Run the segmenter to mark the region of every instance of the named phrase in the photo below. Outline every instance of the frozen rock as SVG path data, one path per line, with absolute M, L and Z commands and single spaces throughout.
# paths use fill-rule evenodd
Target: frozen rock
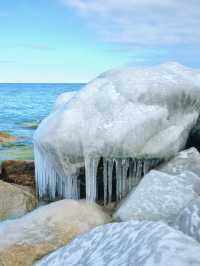
M 147 220 L 156 221 L 161 220 L 167 223 L 172 223 L 182 208 L 184 208 L 189 202 L 198 197 L 200 193 L 200 178 L 192 172 L 185 172 L 179 175 L 174 176 L 157 171 L 153 170 L 146 175 L 142 179 L 136 189 L 132 191 L 122 203 L 117 210 L 114 215 L 114 219 L 119 220 L 125 221 L 133 219 L 136 220 Z
M 94 201 L 98 198 L 97 168 L 99 161 L 102 157 L 112 165 L 113 161 L 133 159 L 141 160 L 143 165 L 147 159 L 162 159 L 169 158 L 185 147 L 189 133 L 197 121 L 200 109 L 200 76 L 199 71 L 190 69 L 175 63 L 169 63 L 145 69 L 126 68 L 107 72 L 91 82 L 75 95 L 63 95 L 57 102 L 55 110 L 41 123 L 34 135 L 34 142 L 36 169 L 36 180 L 40 198 L 47 193 L 53 200 L 57 195 L 68 198 L 79 198 L 79 183 L 77 178 L 80 167 L 86 166 L 86 195 L 87 199 Z M 120 184 L 116 185 L 116 189 L 122 197 L 129 191 L 126 184 L 127 174 L 121 174 L 124 170 L 122 165 L 117 172 L 116 178 Z M 108 202 L 112 195 L 111 187 L 113 176 L 108 177 L 108 173 L 103 183 L 107 188 L 110 183 L 110 189 L 105 189 L 104 200 L 108 195 Z M 110 175 L 114 174 L 110 170 Z
M 26 187 L 13 185 L 0 180 L 0 220 L 15 218 L 22 216 L 36 207 L 37 203 L 37 201 L 35 195 Z
M 200 177 L 200 154 L 197 149 L 192 147 L 192 148 L 179 152 L 176 156 L 169 161 L 162 164 L 157 168 L 158 170 L 169 174 L 176 175 L 181 173 L 184 171 L 189 171 L 193 172 Z
M 62 200 L 39 208 L 21 218 L 15 220 L 7 221 L 0 223 L 0 265 L 13 266 L 28 266 L 32 265 L 33 261 L 53 251 L 67 243 L 76 236 L 89 230 L 96 226 L 109 222 L 109 216 L 104 213 L 98 205 L 80 201 L 81 202 L 70 200 Z
M 198 241 L 199 243 L 200 241 L 200 198 L 198 198 L 193 201 L 186 207 L 181 211 L 176 220 L 174 225 L 176 229 L 180 230 L 184 233 L 192 237 Z
M 69 101 L 78 93 L 75 91 L 70 91 L 68 92 L 62 93 L 62 94 L 58 96 L 54 105 L 54 110 L 57 110 L 61 108 L 68 103 L 69 103 Z
M 94 229 L 88 233 L 78 237 L 66 246 L 56 251 L 34 264 L 36 266 L 63 266 L 67 265 L 74 266 L 132 266 L 130 265 L 139 266 L 200 266 L 200 246 L 196 241 L 180 232 L 161 223 L 132 221 L 132 222 L 117 223 L 100 226 Z

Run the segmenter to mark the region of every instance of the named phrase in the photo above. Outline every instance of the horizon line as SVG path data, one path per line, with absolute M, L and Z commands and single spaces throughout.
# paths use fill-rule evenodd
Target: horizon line
M 89 82 L 0 82 L 0 84 L 86 84 Z

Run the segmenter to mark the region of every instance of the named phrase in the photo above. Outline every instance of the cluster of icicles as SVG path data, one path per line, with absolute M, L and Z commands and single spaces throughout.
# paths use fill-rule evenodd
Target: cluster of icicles
M 145 159 L 123 158 L 103 158 L 103 173 L 102 177 L 103 181 L 103 198 L 99 199 L 98 191 L 100 185 L 98 181 L 97 174 L 98 167 L 100 162 L 100 158 L 85 158 L 85 176 L 86 200 L 93 201 L 103 200 L 105 205 L 111 202 L 113 198 L 117 201 L 119 201 L 126 196 L 129 191 L 138 184 L 142 177 L 159 163 L 159 159 Z M 81 181 L 79 175 L 67 176 L 60 176 L 48 161 L 42 155 L 39 150 L 35 149 L 36 183 L 39 199 L 45 199 L 54 200 L 57 198 L 80 199 L 80 185 Z

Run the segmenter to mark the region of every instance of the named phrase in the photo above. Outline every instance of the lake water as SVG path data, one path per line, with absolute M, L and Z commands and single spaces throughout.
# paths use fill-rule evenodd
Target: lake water
M 64 92 L 69 91 L 80 90 L 84 84 L 24 84 L 0 84 L 0 131 L 5 131 L 17 137 L 17 142 L 13 144 L 4 145 L 0 146 L 0 161 L 7 159 L 32 159 L 33 156 L 32 151 L 32 138 L 34 130 L 35 125 L 45 117 L 49 114 L 58 95 Z

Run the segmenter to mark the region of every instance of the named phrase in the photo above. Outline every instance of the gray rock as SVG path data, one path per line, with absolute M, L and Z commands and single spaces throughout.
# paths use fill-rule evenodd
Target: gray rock
M 200 178 L 200 154 L 197 149 L 192 147 L 193 148 L 188 149 L 178 153 L 176 156 L 169 161 L 164 163 L 157 168 L 157 170 L 170 174 L 175 175 L 182 173 L 184 171 L 189 171 L 193 172 L 199 176 Z
M 85 234 L 78 237 L 66 246 L 45 257 L 33 265 L 38 266 L 112 266 L 174 266 L 200 266 L 200 246 L 196 241 L 180 232 L 161 223 L 132 221 L 132 222 L 117 223 L 100 226 Z
M 152 170 L 146 175 L 144 177 L 139 184 L 136 189 L 130 192 L 126 199 L 122 202 L 117 210 L 114 214 L 114 219 L 118 221 L 127 221 L 132 219 L 137 220 L 144 220 L 157 221 L 161 220 L 167 223 L 173 223 L 181 209 L 188 205 L 188 203 L 199 196 L 200 192 L 200 178 L 192 172 L 185 172 L 181 174 L 176 176 L 167 174 L 159 171 Z
M 198 241 L 199 243 L 200 241 L 200 198 L 193 200 L 187 207 L 186 207 L 181 211 L 177 218 L 175 222 L 175 228 L 192 237 Z

